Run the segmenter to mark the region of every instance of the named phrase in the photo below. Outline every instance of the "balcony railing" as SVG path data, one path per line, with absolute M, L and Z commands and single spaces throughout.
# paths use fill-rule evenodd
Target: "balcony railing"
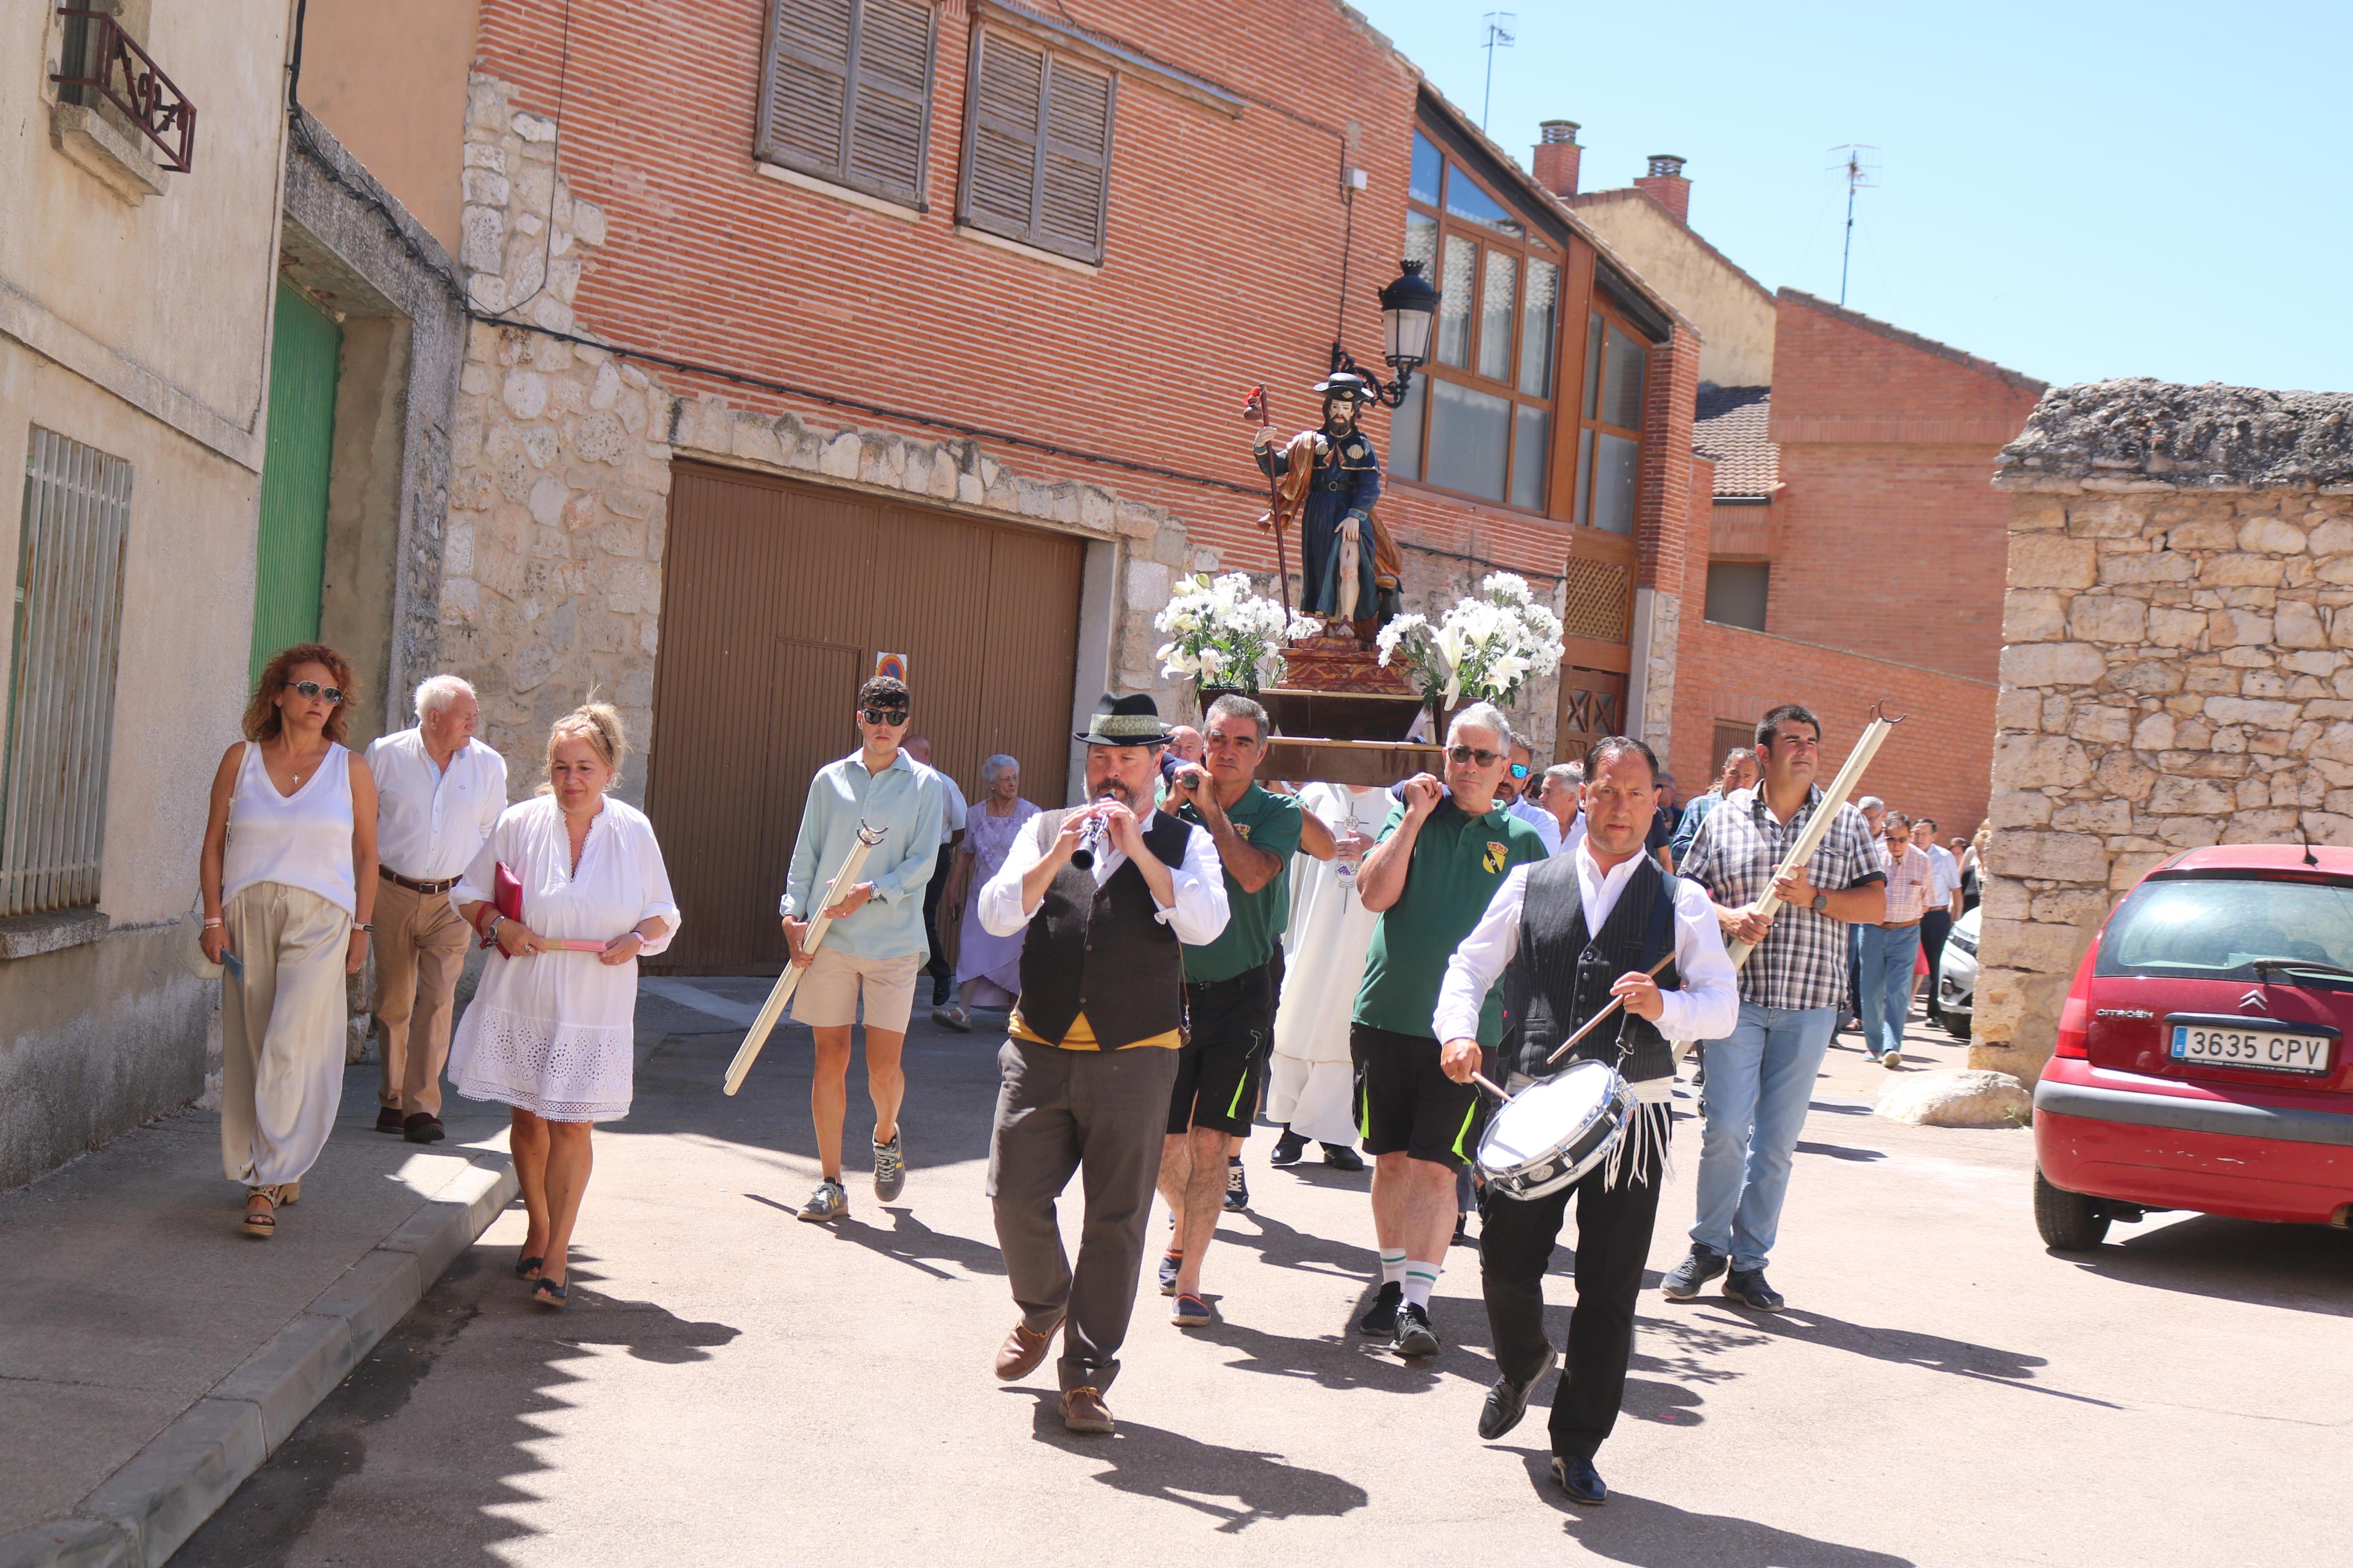
M 57 73 L 50 79 L 64 88 L 95 90 L 160 151 L 164 166 L 175 172 L 191 173 L 196 109 L 108 11 L 62 5 L 58 14 L 69 19 L 69 47 L 62 64 L 79 64 L 85 74 Z M 71 48 L 75 18 L 82 23 L 83 47 Z

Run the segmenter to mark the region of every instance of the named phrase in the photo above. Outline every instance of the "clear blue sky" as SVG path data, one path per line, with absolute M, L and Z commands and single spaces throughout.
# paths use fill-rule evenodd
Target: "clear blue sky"
M 1542 119 L 1579 121 L 1585 190 L 1627 185 L 1654 153 L 1685 156 L 1694 227 L 1762 282 L 1837 298 L 1845 185 L 1831 147 L 1875 143 L 1876 185 L 1858 197 L 1849 305 L 2054 384 L 2126 375 L 2306 390 L 2353 390 L 2353 2 L 2193 4 L 1987 0 L 1947 5 L 1651 0 L 1646 5 L 1517 0 L 1516 46 L 1494 52 L 1490 134 L 1525 165 Z M 1480 0 L 1355 0 L 1447 97 L 1477 117 L 1487 68 Z

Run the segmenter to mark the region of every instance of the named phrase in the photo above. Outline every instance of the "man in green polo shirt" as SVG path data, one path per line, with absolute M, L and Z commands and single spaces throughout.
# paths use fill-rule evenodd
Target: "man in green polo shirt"
M 1399 1355 L 1430 1355 L 1440 1347 L 1427 1308 L 1457 1222 L 1456 1184 L 1475 1147 L 1484 1112 L 1475 1085 L 1452 1081 L 1442 1070 L 1432 1016 L 1449 962 L 1513 867 L 1546 860 L 1547 848 L 1535 828 L 1511 814 L 1496 795 L 1513 744 L 1506 720 L 1493 705 L 1482 702 L 1462 709 L 1449 729 L 1444 785 L 1427 773 L 1409 780 L 1356 879 L 1365 908 L 1379 912 L 1353 1016 L 1350 1044 L 1356 1071 L 1356 1111 L 1366 1152 L 1376 1158 L 1372 1196 L 1383 1279 L 1378 1294 L 1357 1328 L 1366 1335 L 1388 1336 Z M 1501 1036 L 1503 999 L 1498 986 L 1484 1000 L 1478 1041 L 1491 1048 Z
M 1218 849 L 1229 908 L 1229 922 L 1208 944 L 1183 948 L 1188 1027 L 1173 1090 L 1158 1187 L 1178 1222 L 1161 1268 L 1162 1291 L 1176 1298 L 1171 1321 L 1182 1329 L 1205 1326 L 1212 1317 L 1200 1294 L 1200 1268 L 1226 1194 L 1229 1141 L 1248 1135 L 1270 1045 L 1274 998 L 1271 964 L 1289 901 L 1288 863 L 1300 846 L 1303 816 L 1297 803 L 1260 787 L 1251 777 L 1266 749 L 1268 717 L 1262 706 L 1230 693 L 1215 700 L 1205 718 L 1207 755 L 1176 773 L 1168 793 L 1178 818 L 1206 829 Z

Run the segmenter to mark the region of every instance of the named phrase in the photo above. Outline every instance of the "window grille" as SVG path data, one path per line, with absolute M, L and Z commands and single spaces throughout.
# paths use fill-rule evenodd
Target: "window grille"
M 0 775 L 0 917 L 94 905 L 99 896 L 121 620 L 124 566 L 132 475 L 131 464 L 55 433 L 34 427 L 27 454 L 13 635 L 5 770 Z

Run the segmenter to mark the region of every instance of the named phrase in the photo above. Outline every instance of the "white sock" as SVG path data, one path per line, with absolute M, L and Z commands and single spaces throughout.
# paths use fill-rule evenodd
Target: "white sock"
M 1403 1248 L 1379 1250 L 1379 1256 L 1383 1285 L 1402 1283 L 1407 1267 L 1407 1254 Z
M 1405 1302 L 1427 1309 L 1432 1291 L 1441 1270 L 1440 1263 L 1414 1260 L 1406 1264 L 1402 1281 Z

